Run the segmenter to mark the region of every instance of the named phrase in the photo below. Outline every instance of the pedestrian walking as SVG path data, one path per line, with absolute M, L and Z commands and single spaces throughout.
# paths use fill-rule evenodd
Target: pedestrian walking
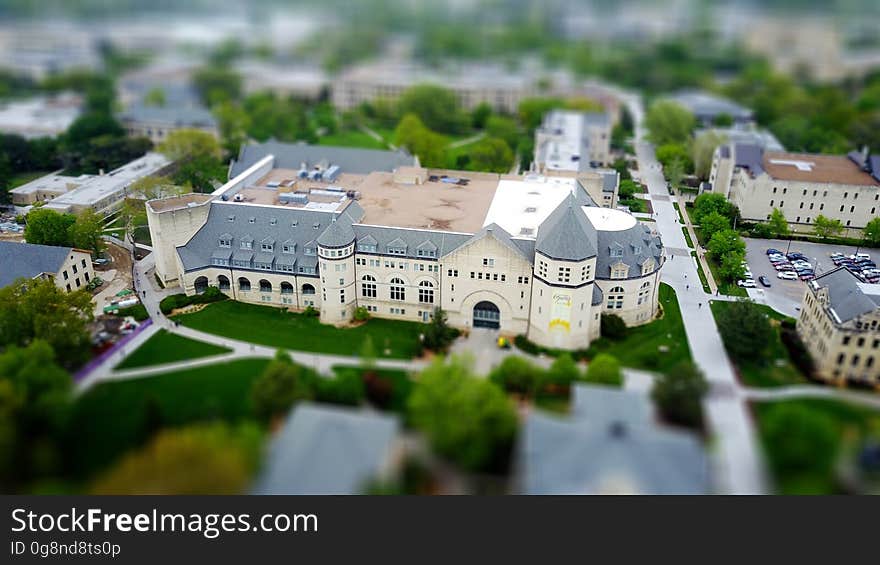
M 701 301 L 699 304 L 698 302 L 698 308 L 701 309 L 702 303 Z
M 686 285 L 686 290 L 689 290 L 689 285 L 690 284 Z

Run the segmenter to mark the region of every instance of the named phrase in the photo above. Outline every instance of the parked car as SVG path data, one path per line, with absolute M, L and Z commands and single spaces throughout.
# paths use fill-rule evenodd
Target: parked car
M 793 270 L 792 264 L 788 263 L 782 263 L 774 266 L 777 271 L 789 271 Z
M 737 285 L 744 288 L 755 288 L 756 284 L 754 280 L 750 278 L 746 279 L 737 281 Z
M 786 255 L 790 259 L 807 259 L 807 257 L 801 253 L 799 252 L 791 252 Z
M 776 254 L 780 254 L 782 253 L 778 250 L 774 248 L 770 248 L 766 250 L 766 254 L 769 255 Z
M 870 254 L 864 253 L 858 253 L 854 255 L 857 259 L 861 259 L 870 260 L 871 257 Z
M 785 280 L 797 280 L 799 275 L 793 271 L 783 271 L 778 273 L 777 274 L 777 278 Z
M 805 281 L 813 280 L 816 276 L 812 273 L 804 273 L 799 275 L 799 279 Z
M 771 283 L 768 277 L 761 275 L 758 280 L 765 287 L 771 287 Z

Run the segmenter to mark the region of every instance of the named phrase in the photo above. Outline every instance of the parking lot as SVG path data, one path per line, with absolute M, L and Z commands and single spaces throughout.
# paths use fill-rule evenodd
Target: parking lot
M 763 239 L 745 238 L 746 246 L 746 259 L 755 280 L 762 275 L 767 276 L 772 286 L 766 289 L 759 282 L 757 288 L 748 290 L 749 296 L 759 302 L 766 303 L 776 310 L 795 318 L 798 314 L 805 288 L 805 282 L 798 280 L 792 281 L 777 279 L 777 272 L 766 256 L 767 248 L 775 248 L 784 253 L 799 252 L 805 255 L 813 266 L 817 276 L 832 269 L 836 268 L 830 257 L 832 253 L 854 254 L 857 248 L 850 246 L 846 246 L 772 239 Z M 880 252 L 873 249 L 860 249 L 860 252 L 869 252 L 874 260 L 880 258 Z

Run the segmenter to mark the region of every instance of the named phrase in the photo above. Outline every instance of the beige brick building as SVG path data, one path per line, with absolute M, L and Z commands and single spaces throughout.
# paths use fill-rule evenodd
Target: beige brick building
M 570 349 L 587 347 L 599 334 L 601 313 L 619 314 L 630 326 L 650 322 L 658 313 L 657 291 L 664 254 L 659 237 L 627 213 L 598 206 L 577 179 L 534 175 L 520 177 L 403 167 L 361 175 L 343 172 L 357 163 L 329 147 L 326 171 L 335 166 L 338 174 L 331 182 L 309 177 L 310 163 L 300 171 L 275 167 L 276 155 L 264 156 L 205 201 L 191 195 L 148 202 L 150 228 L 157 259 L 157 274 L 168 284 L 180 284 L 189 295 L 215 285 L 234 299 L 295 309 L 318 308 L 325 323 L 349 323 L 356 308 L 363 307 L 374 316 L 426 322 L 438 306 L 447 312 L 451 324 L 460 328 L 489 327 L 508 335 L 525 334 L 541 345 Z
M 819 276 L 808 283 L 796 329 L 814 360 L 817 375 L 824 380 L 835 383 L 856 383 L 880 386 L 880 285 L 863 283 L 850 271 L 842 267 Z
M 773 210 L 778 209 L 783 213 L 792 231 L 813 232 L 816 217 L 820 215 L 839 220 L 849 235 L 857 235 L 870 220 L 880 215 L 880 156 L 871 156 L 866 153 L 853 152 L 846 156 L 790 153 L 778 151 L 765 151 L 755 144 L 729 144 L 716 149 L 710 176 L 713 191 L 722 194 L 739 207 L 743 220 L 760 222 L 768 220 Z

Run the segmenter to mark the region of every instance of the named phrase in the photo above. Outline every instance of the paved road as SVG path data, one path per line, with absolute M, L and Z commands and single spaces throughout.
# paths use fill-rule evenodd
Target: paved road
M 717 449 L 713 450 L 713 464 L 717 491 L 722 493 L 743 494 L 756 494 L 765 492 L 767 483 L 766 471 L 751 418 L 746 405 L 747 400 L 736 379 L 708 305 L 711 296 L 703 292 L 694 260 L 675 254 L 664 264 L 661 279 L 672 286 L 677 294 L 688 340 L 695 362 L 704 373 L 711 387 L 705 406 L 709 426 L 717 439 Z M 636 148 L 641 180 L 647 184 L 655 213 L 657 227 L 666 248 L 683 249 L 688 248 L 660 166 L 655 157 L 652 145 L 644 140 L 643 109 L 640 99 L 634 96 L 624 98 L 636 122 Z

